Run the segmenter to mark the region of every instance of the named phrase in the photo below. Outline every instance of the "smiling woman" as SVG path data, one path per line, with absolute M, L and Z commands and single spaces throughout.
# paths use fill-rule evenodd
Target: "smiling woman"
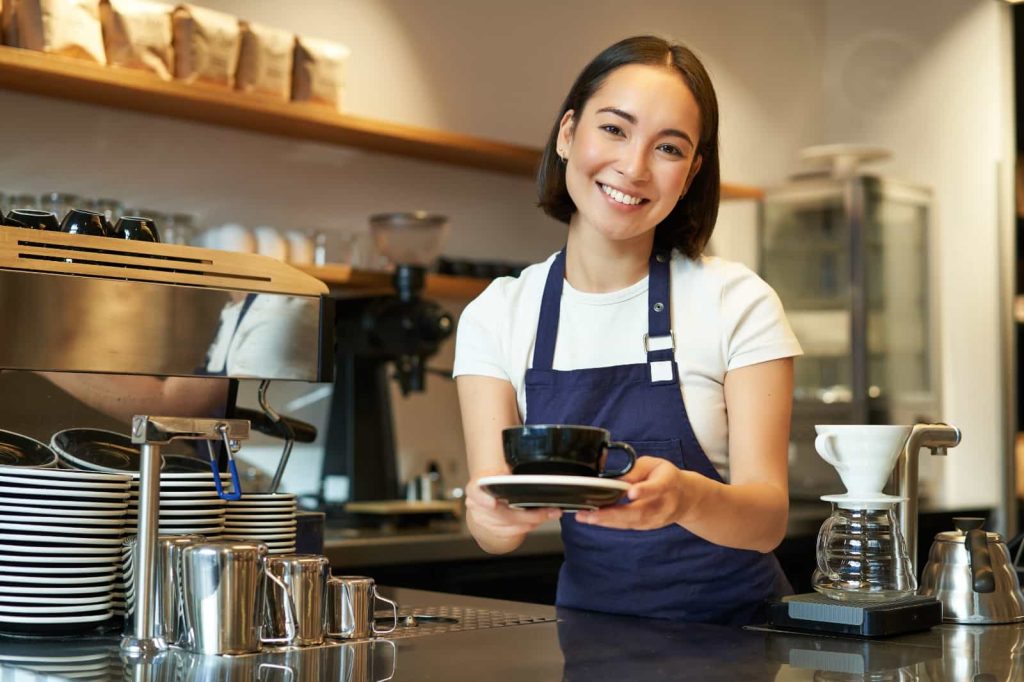
M 742 624 L 756 620 L 765 600 L 785 593 L 789 587 L 771 551 L 784 536 L 788 507 L 787 454 L 792 386 L 792 357 L 801 353 L 774 292 L 746 267 L 701 255 L 715 225 L 719 200 L 718 111 L 713 85 L 692 51 L 652 36 L 626 39 L 606 49 L 583 70 L 565 99 L 547 143 L 538 180 L 540 207 L 568 226 L 566 248 L 514 278 L 499 278 L 465 310 L 459 323 L 455 366 L 472 481 L 467 488 L 467 522 L 480 547 L 495 554 L 511 551 L 540 523 L 561 516 L 565 560 L 559 576 L 557 602 L 560 606 L 679 620 Z M 502 428 L 522 423 L 597 426 L 636 449 L 636 465 L 620 479 L 629 485 L 624 503 L 563 515 L 580 504 L 552 493 L 562 477 L 531 500 L 505 498 L 489 477 L 510 473 L 501 438 Z M 541 474 L 530 476 L 533 489 L 544 488 Z

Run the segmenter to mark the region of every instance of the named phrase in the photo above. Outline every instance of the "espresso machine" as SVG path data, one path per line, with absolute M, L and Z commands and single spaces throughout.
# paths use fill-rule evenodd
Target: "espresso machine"
M 325 284 L 274 259 L 180 246 L 0 226 L 0 316 L 9 332 L 0 346 L 0 368 L 16 370 L 158 377 L 170 382 L 177 377 L 209 377 L 208 361 L 212 347 L 221 344 L 228 349 L 216 377 L 322 382 L 332 379 L 332 310 Z M 154 567 L 160 493 L 160 448 L 176 439 L 222 441 L 230 454 L 249 433 L 247 420 L 209 418 L 205 415 L 137 415 L 133 424 L 132 441 L 140 448 L 140 495 L 135 588 L 138 595 L 156 594 Z M 157 632 L 151 599 L 139 599 L 132 632 L 121 641 L 122 656 L 142 666 L 167 648 Z M 224 313 L 240 308 L 243 312 L 233 317 Z
M 334 517 L 344 518 L 343 503 L 400 499 L 391 402 L 391 381 L 396 381 L 402 396 L 426 390 L 427 361 L 454 330 L 453 317 L 435 302 L 422 298 L 427 269 L 436 260 L 448 231 L 448 221 L 444 216 L 423 212 L 378 214 L 370 217 L 370 227 L 377 250 L 394 265 L 392 280 L 394 292 L 370 297 L 338 299 L 336 311 L 336 369 L 323 466 L 322 502 L 325 510 Z

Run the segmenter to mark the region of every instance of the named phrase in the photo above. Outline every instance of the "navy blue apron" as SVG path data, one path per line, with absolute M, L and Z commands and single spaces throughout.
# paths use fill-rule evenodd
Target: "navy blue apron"
M 792 592 L 774 555 L 718 546 L 674 524 L 657 530 L 641 531 L 610 529 L 577 523 L 573 514 L 562 515 L 562 533 L 565 555 L 558 582 L 557 604 L 564 607 L 687 621 L 742 625 L 761 619 L 765 600 Z M 656 456 L 717 481 L 722 480 L 695 437 L 681 394 L 670 321 L 670 259 L 667 254 L 652 255 L 650 263 L 648 336 L 637 330 L 637 342 L 647 349 L 647 363 L 565 371 L 552 370 L 565 268 L 565 250 L 552 263 L 544 290 L 532 366 L 525 375 L 527 424 L 561 423 L 597 426 L 609 430 L 615 440 L 630 442 L 639 455 Z

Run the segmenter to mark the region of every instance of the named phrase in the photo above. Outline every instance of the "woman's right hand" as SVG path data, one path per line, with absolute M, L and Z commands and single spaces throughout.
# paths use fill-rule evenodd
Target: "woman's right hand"
M 467 522 L 474 537 L 483 549 L 489 553 L 498 554 L 510 552 L 520 545 L 527 534 L 545 522 L 560 518 L 562 511 L 556 508 L 545 508 L 528 510 L 512 509 L 504 502 L 484 492 L 474 478 L 466 487 Z

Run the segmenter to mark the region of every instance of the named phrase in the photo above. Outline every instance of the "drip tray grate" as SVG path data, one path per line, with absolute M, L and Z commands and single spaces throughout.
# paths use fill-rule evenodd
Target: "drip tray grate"
M 534 616 L 492 610 L 445 606 L 417 608 L 399 608 L 398 628 L 392 633 L 381 635 L 384 639 L 399 639 L 426 636 L 451 632 L 475 630 L 548 622 L 555 622 L 556 617 Z M 391 614 L 387 612 L 376 612 L 375 619 L 378 627 L 389 627 L 391 622 Z

